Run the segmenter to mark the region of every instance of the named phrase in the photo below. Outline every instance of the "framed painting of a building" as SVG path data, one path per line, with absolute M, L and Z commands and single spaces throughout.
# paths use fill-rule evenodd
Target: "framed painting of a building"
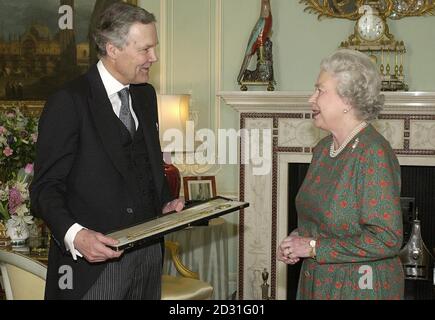
M 89 39 L 90 30 L 95 26 L 100 13 L 109 5 L 120 0 L 22 0 L 18 1 L 0 1 L 0 106 L 6 107 L 11 105 L 30 106 L 42 106 L 47 97 L 67 82 L 84 73 L 96 59 L 95 49 Z M 59 21 L 64 13 L 60 8 L 65 5 L 71 7 L 72 19 L 71 28 L 61 28 Z M 136 5 L 138 0 L 123 1 Z

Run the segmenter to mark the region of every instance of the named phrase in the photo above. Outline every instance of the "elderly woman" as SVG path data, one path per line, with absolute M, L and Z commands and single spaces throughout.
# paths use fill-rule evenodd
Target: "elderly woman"
M 291 265 L 303 258 L 297 297 L 301 299 L 403 299 L 404 275 L 398 255 L 402 242 L 402 220 L 400 204 L 400 165 L 390 145 L 369 122 L 377 117 L 383 105 L 384 97 L 380 94 L 381 80 L 376 67 L 366 55 L 352 50 L 339 50 L 321 62 L 321 69 L 310 101 L 315 126 L 331 133 L 314 148 L 312 162 L 296 198 L 296 206 L 298 214 L 298 228 L 280 243 L 277 254 L 278 260 Z

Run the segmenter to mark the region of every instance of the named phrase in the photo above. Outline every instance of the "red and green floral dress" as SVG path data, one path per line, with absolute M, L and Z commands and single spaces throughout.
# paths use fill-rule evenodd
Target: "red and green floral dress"
M 403 299 L 404 289 L 404 274 L 398 254 L 402 243 L 402 230 L 403 226 L 400 203 L 400 167 L 395 154 L 387 141 L 369 124 L 346 147 L 340 154 L 333 158 L 328 155 L 333 136 L 326 137 L 315 147 L 311 164 L 296 198 L 296 206 L 298 214 L 298 229 L 300 236 L 317 238 L 315 259 L 308 258 L 303 261 L 298 288 L 298 299 Z

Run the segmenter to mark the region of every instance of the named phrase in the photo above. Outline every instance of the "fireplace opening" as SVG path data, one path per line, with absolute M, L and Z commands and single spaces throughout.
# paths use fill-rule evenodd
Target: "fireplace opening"
M 416 208 L 418 208 L 419 216 L 421 223 L 421 232 L 423 240 L 429 250 L 435 255 L 435 167 L 431 166 L 401 166 L 402 187 L 401 190 L 401 204 L 403 217 L 404 233 L 404 239 L 402 247 L 407 243 L 411 230 Z M 303 181 L 308 169 L 309 164 L 305 163 L 288 163 L 288 234 L 297 227 L 297 215 L 294 201 L 297 193 Z M 432 271 L 428 281 L 419 280 L 405 280 L 405 299 L 411 300 L 430 299 L 435 298 L 435 284 Z M 293 300 L 296 298 L 301 262 L 287 267 L 287 300 Z M 428 270 L 434 270 L 434 262 L 431 258 Z
M 289 163 L 288 170 L 288 234 L 296 228 L 297 228 L 297 215 L 295 205 L 295 198 L 308 170 L 309 164 L 307 163 Z M 292 266 L 288 266 L 287 271 L 287 299 L 292 300 L 296 299 L 297 288 L 298 286 L 299 275 L 301 267 L 301 262 L 299 262 Z
M 404 246 L 409 238 L 412 226 L 411 222 L 415 217 L 415 208 L 418 209 L 418 217 L 421 222 L 421 235 L 424 243 L 433 256 L 434 252 L 435 240 L 435 167 L 431 166 L 401 166 L 402 184 L 401 197 L 410 197 L 415 199 L 415 206 L 414 210 L 409 211 L 408 217 L 404 217 L 404 239 L 407 241 L 403 244 Z M 435 299 L 435 289 L 433 277 L 434 263 L 433 259 L 429 259 L 429 263 L 428 270 L 430 270 L 428 280 L 405 280 L 405 299 L 410 300 L 431 299 Z M 402 203 L 402 212 L 404 211 L 403 202 Z

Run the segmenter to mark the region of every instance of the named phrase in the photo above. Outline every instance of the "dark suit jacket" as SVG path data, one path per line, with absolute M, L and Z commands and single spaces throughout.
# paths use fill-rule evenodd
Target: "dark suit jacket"
M 34 178 L 30 188 L 33 214 L 44 219 L 53 235 L 50 249 L 46 291 L 46 299 L 80 299 L 90 287 L 104 268 L 105 263 L 91 264 L 81 257 L 74 261 L 64 245 L 64 237 L 68 229 L 76 222 L 92 230 L 105 233 L 139 222 L 136 217 L 138 199 L 141 195 L 135 186 L 133 172 L 129 170 L 127 161 L 122 149 L 119 131 L 119 123 L 109 100 L 96 66 L 92 66 L 89 72 L 71 83 L 48 99 L 40 118 Z M 158 132 L 158 120 L 155 90 L 150 84 L 130 85 L 130 93 L 137 117 L 142 126 L 147 146 L 155 190 L 161 206 L 171 200 L 169 190 L 164 176 Z M 59 272 L 60 266 L 70 266 L 72 269 L 73 289 L 59 289 L 59 279 L 66 284 L 65 271 Z

